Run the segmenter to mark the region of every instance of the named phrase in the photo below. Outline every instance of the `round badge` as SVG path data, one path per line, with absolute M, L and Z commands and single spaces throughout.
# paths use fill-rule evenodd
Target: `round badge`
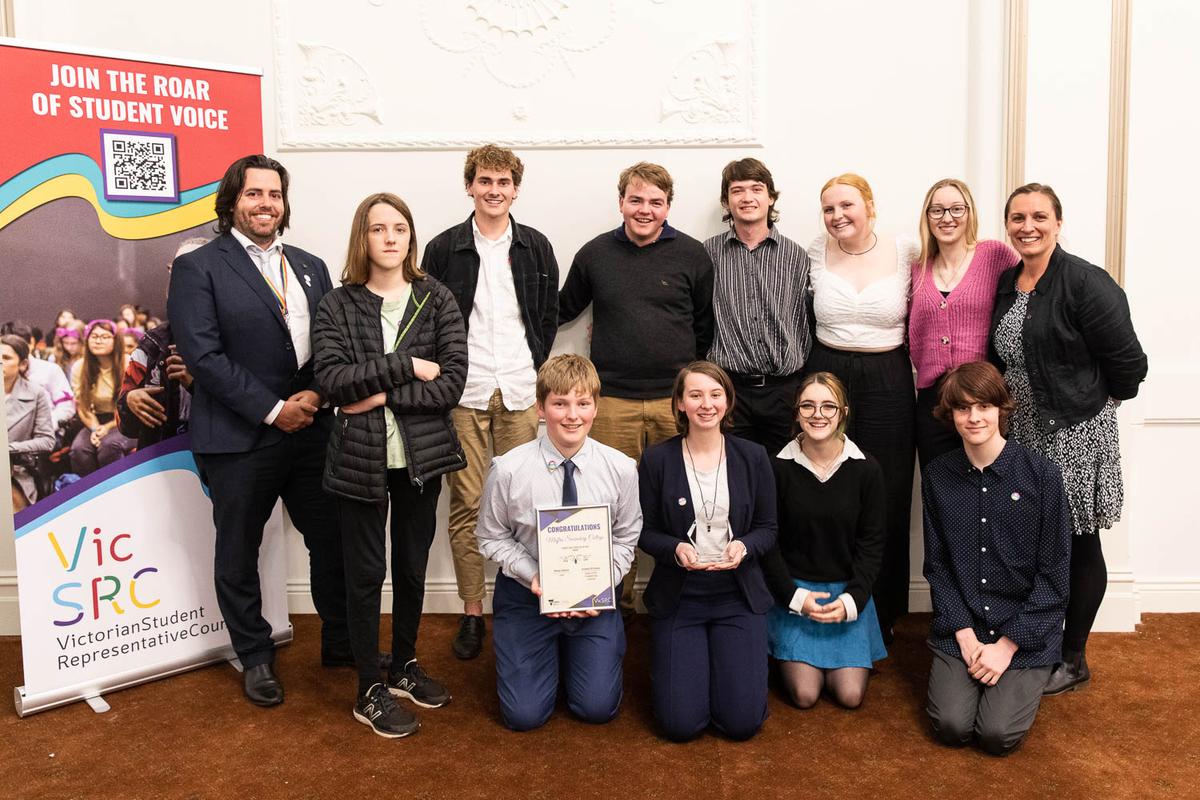
M 681 497 L 677 499 L 680 506 L 684 506 L 687 505 L 687 501 L 685 498 Z
M 1018 492 L 1014 492 L 1010 495 L 1013 501 L 1017 501 L 1020 499 L 1020 495 Z

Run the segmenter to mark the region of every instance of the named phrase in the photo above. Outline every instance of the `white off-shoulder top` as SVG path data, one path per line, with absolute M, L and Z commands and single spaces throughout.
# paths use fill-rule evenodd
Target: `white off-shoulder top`
M 878 349 L 898 347 L 904 343 L 911 276 L 910 266 L 919 256 L 919 244 L 911 237 L 899 236 L 895 239 L 896 267 L 893 273 L 866 286 L 859 293 L 848 281 L 826 269 L 825 258 L 828 235 L 823 233 L 813 240 L 807 251 L 811 261 L 811 281 L 816 321 L 816 337 L 824 345 L 839 349 Z

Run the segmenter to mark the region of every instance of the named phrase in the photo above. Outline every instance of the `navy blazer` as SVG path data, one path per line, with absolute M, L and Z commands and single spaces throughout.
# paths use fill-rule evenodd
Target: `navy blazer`
M 639 486 L 643 520 L 639 547 L 655 558 L 656 566 L 642 598 L 652 617 L 668 617 L 677 609 L 687 573 L 675 560 L 676 547 L 682 541 L 687 541 L 687 532 L 695 520 L 695 504 L 692 500 L 682 454 L 682 436 L 676 436 L 646 450 L 639 465 Z M 730 525 L 735 538 L 747 547 L 747 555 L 732 573 L 752 612 L 765 613 L 773 603 L 759 561 L 774 547 L 777 537 L 777 502 L 774 476 L 767 451 L 757 443 L 726 435 L 725 446 L 730 504 Z M 679 504 L 680 497 L 688 501 L 683 505 Z
M 254 261 L 232 234 L 226 233 L 200 248 L 175 259 L 172 269 L 167 311 L 178 349 L 194 378 L 190 428 L 193 452 L 213 454 L 246 452 L 278 443 L 288 434 L 262 422 L 278 402 L 306 388 L 320 393 L 314 378 L 312 359 L 302 368 L 297 364 L 294 346 L 277 301 Z M 324 261 L 298 248 L 284 244 L 284 257 L 307 297 L 311 321 L 315 321 L 319 300 L 333 287 Z M 330 413 L 324 409 L 309 427 L 295 434 L 325 440 L 330 432 Z

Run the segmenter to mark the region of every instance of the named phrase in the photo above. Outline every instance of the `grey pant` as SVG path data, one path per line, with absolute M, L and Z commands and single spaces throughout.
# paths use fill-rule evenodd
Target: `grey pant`
M 930 674 L 927 711 L 931 719 L 935 735 L 941 743 L 953 746 L 966 745 L 976 736 L 981 748 L 990 754 L 1000 756 L 1008 754 L 1020 744 L 1033 724 L 1051 670 L 1050 666 L 1006 670 L 995 686 L 988 687 L 971 677 L 962 659 L 932 648 L 934 655 Z

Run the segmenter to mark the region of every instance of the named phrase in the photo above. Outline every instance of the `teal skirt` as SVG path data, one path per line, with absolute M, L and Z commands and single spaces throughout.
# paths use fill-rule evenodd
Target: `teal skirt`
M 880 631 L 875 605 L 871 598 L 864 608 L 860 609 L 855 622 L 820 623 L 776 605 L 768 611 L 768 638 L 770 655 L 778 660 L 804 662 L 821 669 L 834 669 L 846 667 L 869 667 L 888 656 Z M 831 597 L 817 601 L 823 605 L 834 600 L 845 590 L 846 582 L 824 583 L 797 580 L 793 581 L 797 587 L 818 592 L 828 592 Z

